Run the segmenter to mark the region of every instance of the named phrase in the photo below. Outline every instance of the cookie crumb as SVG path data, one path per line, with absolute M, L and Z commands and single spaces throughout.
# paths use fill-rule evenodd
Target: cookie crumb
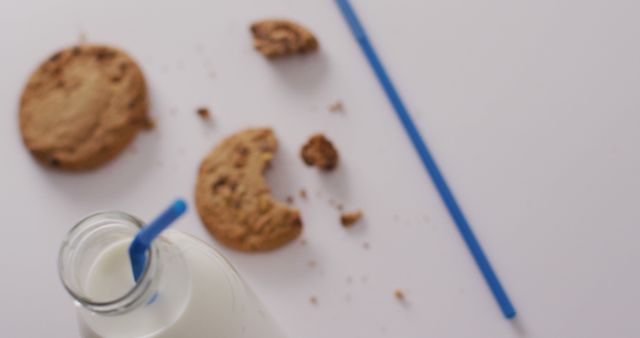
M 366 250 L 370 249 L 370 245 L 369 242 L 364 242 L 363 244 L 363 248 Z
M 350 212 L 346 212 L 342 214 L 340 219 L 343 226 L 346 227 L 350 227 L 352 226 L 362 218 L 363 214 L 361 210 L 356 210 L 358 211 Z
M 344 112 L 344 108 L 343 104 L 341 100 L 337 100 L 337 101 L 328 106 L 329 111 L 333 113 Z
M 208 108 L 206 107 L 201 107 L 197 109 L 197 114 L 203 119 L 209 119 L 210 117 L 210 112 Z
M 307 263 L 308 267 L 313 268 L 315 268 L 317 266 L 317 262 L 314 260 L 309 260 Z
M 299 192 L 299 194 L 301 198 L 306 200 L 307 198 L 307 193 L 305 189 L 301 189 Z
M 291 204 L 295 203 L 294 202 L 294 199 L 292 195 L 288 195 L 286 198 L 286 203 Z
M 315 296 L 311 296 L 313 297 L 310 297 L 309 302 L 313 305 L 317 305 L 318 303 L 317 298 Z
M 404 301 L 405 300 L 405 296 L 404 292 L 400 289 L 396 289 L 394 292 L 394 295 L 396 299 L 400 301 Z
M 342 212 L 344 208 L 343 204 L 338 202 L 332 198 L 329 199 L 329 204 L 337 210 L 341 212 Z
M 337 166 L 339 157 L 337 151 L 331 142 L 322 134 L 314 134 L 301 149 L 301 156 L 304 162 L 309 166 L 315 166 L 323 170 L 329 171 L 334 169 Z
M 308 241 L 305 239 L 301 239 L 300 244 L 304 246 L 307 246 L 308 245 Z

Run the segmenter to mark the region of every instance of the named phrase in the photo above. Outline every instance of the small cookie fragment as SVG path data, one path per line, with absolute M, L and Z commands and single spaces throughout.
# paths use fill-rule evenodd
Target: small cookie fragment
M 328 107 L 329 111 L 333 113 L 344 112 L 344 108 L 343 104 L 341 100 L 339 100 L 335 102 Z
M 332 198 L 329 199 L 329 204 L 333 207 L 340 212 L 342 212 L 344 208 L 343 204 L 337 201 Z
M 313 297 L 310 297 L 309 302 L 313 305 L 317 305 L 318 302 L 316 297 L 315 296 L 311 296 Z
M 20 99 L 19 120 L 23 141 L 34 157 L 43 163 L 57 168 L 71 170 L 87 170 L 99 167 L 117 156 L 133 139 L 148 120 L 147 90 L 144 77 L 141 70 L 132 58 L 123 51 L 110 46 L 83 44 L 58 51 L 51 56 L 36 69 L 29 79 Z
M 299 194 L 301 198 L 306 200 L 307 198 L 307 193 L 305 189 L 301 189 L 299 192 Z
M 211 234 L 222 243 L 232 248 L 244 251 L 265 251 L 278 248 L 294 240 L 302 232 L 302 222 L 299 211 L 273 199 L 263 173 L 269 165 L 277 148 L 277 143 L 273 130 L 266 128 L 259 128 L 240 131 L 228 137 L 215 147 L 202 161 L 196 185 L 195 197 L 196 207 L 202 221 Z
M 396 299 L 400 301 L 404 301 L 405 300 L 405 296 L 404 292 L 400 289 L 396 289 L 394 292 L 394 295 Z
M 250 28 L 254 39 L 254 48 L 268 58 L 273 58 L 306 53 L 318 49 L 318 41 L 310 31 L 299 24 L 288 20 L 276 19 L 268 19 L 253 23 Z
M 363 214 L 361 210 L 356 210 L 358 211 L 350 212 L 346 212 L 342 214 L 340 219 L 343 226 L 346 227 L 350 227 L 352 226 L 362 218 Z
M 196 111 L 199 116 L 204 119 L 209 119 L 210 117 L 210 113 L 208 108 L 206 107 L 201 107 L 196 110 L 198 111 Z
M 309 166 L 315 166 L 323 170 L 331 171 L 337 166 L 339 157 L 337 151 L 331 142 L 322 134 L 314 134 L 301 149 L 301 156 L 304 162 Z
M 294 199 L 292 195 L 288 195 L 285 200 L 287 204 L 292 204 L 294 203 Z

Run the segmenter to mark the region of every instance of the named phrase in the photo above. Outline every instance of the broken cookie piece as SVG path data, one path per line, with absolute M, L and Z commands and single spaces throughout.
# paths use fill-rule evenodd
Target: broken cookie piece
M 358 211 L 350 212 L 346 212 L 342 214 L 340 219 L 343 226 L 346 227 L 350 227 L 354 225 L 356 223 L 362 218 L 363 214 L 361 210 L 356 210 Z
M 337 165 L 339 157 L 337 151 L 331 142 L 322 134 L 314 134 L 301 149 L 301 156 L 304 162 L 309 166 L 315 166 L 323 170 L 333 170 Z
M 404 292 L 400 289 L 396 289 L 394 292 L 394 295 L 396 299 L 400 301 L 404 301 L 405 300 L 405 296 Z
M 291 21 L 279 19 L 264 20 L 253 23 L 250 28 L 254 39 L 254 48 L 268 58 L 273 58 L 306 53 L 318 49 L 318 41 L 310 31 L 298 24 Z
M 344 112 L 344 108 L 343 104 L 341 100 L 339 100 L 329 105 L 329 107 L 328 108 L 330 112 L 335 113 Z
M 230 247 L 244 251 L 264 251 L 278 248 L 294 240 L 302 232 L 302 221 L 298 210 L 274 200 L 263 173 L 269 165 L 277 148 L 277 143 L 273 130 L 265 128 L 241 130 L 226 138 L 205 157 L 201 164 L 195 191 L 195 204 L 200 217 L 208 230 L 217 240 Z
M 208 108 L 206 107 L 199 107 L 196 112 L 202 119 L 209 119 L 210 117 L 210 112 Z

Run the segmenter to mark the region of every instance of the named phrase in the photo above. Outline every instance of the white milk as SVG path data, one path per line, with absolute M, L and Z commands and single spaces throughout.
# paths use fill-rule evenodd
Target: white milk
M 102 252 L 91 267 L 86 282 L 86 292 L 95 301 L 107 302 L 123 296 L 134 287 L 135 283 L 132 271 L 131 265 L 127 264 L 128 258 L 128 250 L 131 240 L 122 240 L 115 243 Z
M 79 315 L 82 336 L 88 338 L 235 338 L 241 337 L 254 338 L 281 338 L 285 336 L 254 295 L 246 286 L 228 262 L 208 245 L 190 236 L 177 231 L 166 231 L 162 236 L 179 249 L 185 273 L 159 274 L 161 281 L 157 291 L 157 296 L 148 304 L 144 304 L 127 313 L 114 315 L 101 315 L 80 307 Z M 98 255 L 90 269 L 84 285 L 87 296 L 96 301 L 110 301 L 124 296 L 134 285 L 128 254 L 129 239 L 115 242 Z

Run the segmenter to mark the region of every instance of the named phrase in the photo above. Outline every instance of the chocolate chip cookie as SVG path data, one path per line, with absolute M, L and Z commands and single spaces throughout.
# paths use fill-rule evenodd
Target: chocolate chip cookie
M 244 251 L 265 251 L 280 247 L 296 238 L 302 232 L 302 223 L 299 211 L 274 200 L 263 174 L 270 164 L 277 147 L 277 142 L 272 130 L 267 128 L 259 128 L 240 131 L 226 138 L 205 157 L 201 164 L 195 190 L 196 208 L 205 226 L 214 237 L 227 246 Z
M 35 158 L 48 165 L 62 169 L 75 170 L 93 169 L 111 160 L 127 146 L 147 121 L 147 92 L 143 74 L 135 61 L 124 52 L 112 47 L 100 45 L 82 45 L 61 50 L 51 56 L 35 70 L 29 79 L 21 97 L 19 115 L 20 128 L 24 142 Z

